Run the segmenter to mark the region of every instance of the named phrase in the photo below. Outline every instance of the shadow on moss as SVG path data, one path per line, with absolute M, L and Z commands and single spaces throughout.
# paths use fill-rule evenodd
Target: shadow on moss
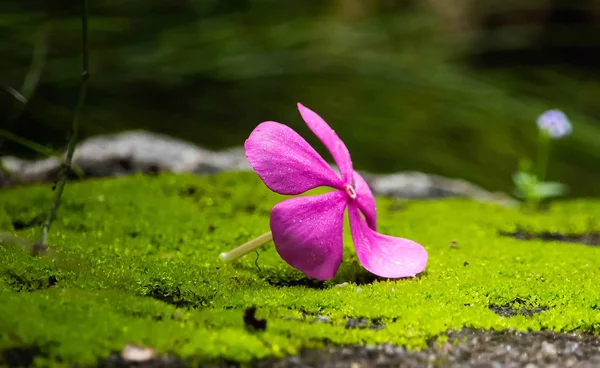
M 342 265 L 335 279 L 344 281 L 356 284 L 358 286 L 372 284 L 376 282 L 397 281 L 407 280 L 412 278 L 407 278 L 393 279 L 381 277 L 374 274 L 365 269 L 357 260 L 353 260 Z M 417 279 L 427 277 L 428 272 L 426 268 L 424 271 L 414 277 Z
M 366 329 L 375 330 L 375 331 L 384 329 L 386 327 L 383 323 L 381 319 L 377 318 L 357 318 L 347 317 L 346 322 L 345 329 Z
M 343 325 L 345 329 L 368 329 L 376 331 L 383 329 L 386 327 L 381 318 L 355 317 L 351 317 L 347 316 Z M 296 321 L 311 323 L 337 324 L 329 317 L 315 312 L 309 312 L 301 309 L 301 317 L 296 318 Z M 292 318 L 287 317 L 286 320 L 290 320 Z
M 12 224 L 13 228 L 16 230 L 24 230 L 32 227 L 36 227 L 41 225 L 43 220 L 43 216 L 44 215 L 40 214 L 31 218 L 25 219 L 13 219 Z
M 490 303 L 489 308 L 492 311 L 496 314 L 503 317 L 511 317 L 519 315 L 527 317 L 531 317 L 535 315 L 548 311 L 550 307 L 544 305 L 540 305 L 534 301 L 527 298 L 522 297 L 518 297 L 513 300 L 507 302 L 501 303 Z
M 177 286 L 173 291 L 169 291 L 159 286 L 157 286 L 145 295 L 148 296 L 179 308 L 193 308 L 195 309 L 200 308 L 207 304 L 210 301 L 207 299 L 202 299 L 195 301 L 191 301 L 182 296 L 181 290 Z
M 289 287 L 300 286 L 312 289 L 322 290 L 328 288 L 324 281 L 313 279 L 307 277 L 303 277 L 298 279 L 294 278 L 288 278 L 276 277 L 270 276 L 272 277 L 265 278 L 265 280 L 269 285 L 279 287 Z
M 31 346 L 16 347 L 14 348 L 8 349 L 2 352 L 1 357 L 0 363 L 6 364 L 7 367 L 31 367 L 36 357 L 47 357 L 47 355 L 40 346 L 33 345 Z
M 46 289 L 51 287 L 57 284 L 58 280 L 55 275 L 51 275 L 46 278 L 27 278 L 22 275 L 17 274 L 13 272 L 7 272 L 4 274 L 4 278 L 9 285 L 16 291 L 23 292 L 31 292 Z
M 280 274 L 274 274 L 264 275 L 264 278 L 267 283 L 272 286 L 283 287 L 289 287 L 300 286 L 320 290 L 327 289 L 334 286 L 330 281 L 323 281 L 303 276 L 291 275 L 284 275 Z M 340 270 L 333 280 L 334 283 L 337 280 L 343 280 L 347 282 L 356 284 L 357 286 L 371 284 L 377 281 L 385 281 L 389 279 L 380 277 L 369 272 L 361 266 L 357 264 L 343 265 Z
M 181 189 L 178 191 L 178 195 L 182 197 L 193 197 L 199 193 L 202 194 L 203 190 L 198 188 L 198 187 L 191 185 Z
M 509 305 L 505 305 L 501 306 L 491 306 L 488 308 L 496 314 L 503 317 L 512 317 L 518 315 L 529 317 L 549 310 L 549 308 L 545 306 L 541 307 L 529 308 L 523 308 L 517 309 L 513 308 Z

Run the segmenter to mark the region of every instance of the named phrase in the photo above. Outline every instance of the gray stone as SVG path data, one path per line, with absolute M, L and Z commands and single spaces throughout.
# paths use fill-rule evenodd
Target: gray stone
M 217 152 L 204 149 L 187 142 L 163 135 L 144 131 L 130 131 L 118 134 L 93 137 L 79 143 L 76 147 L 73 158 L 73 163 L 81 168 L 87 177 L 119 176 L 137 173 L 144 173 L 160 171 L 168 171 L 179 173 L 211 174 L 223 171 L 240 170 L 250 170 L 250 166 L 247 161 L 242 148 L 235 148 Z M 3 166 L 8 171 L 11 183 L 27 183 L 54 180 L 60 169 L 63 156 L 58 156 L 32 161 L 24 160 L 14 157 L 3 157 L 1 161 Z
M 329 323 L 331 322 L 330 318 L 322 315 L 318 315 L 315 319 L 315 322 L 324 323 Z
M 554 356 L 557 354 L 557 350 L 554 344 L 543 341 L 541 345 L 541 349 L 543 354 L 550 356 Z
M 516 201 L 504 193 L 491 193 L 473 184 L 463 180 L 449 178 L 418 172 L 403 172 L 399 173 L 378 175 L 365 174 L 365 179 L 374 193 L 384 196 L 413 199 L 420 199 L 452 197 L 466 197 L 475 199 L 484 202 L 494 202 L 506 205 L 514 205 Z
M 135 130 L 116 134 L 96 136 L 82 141 L 76 146 L 73 161 L 84 172 L 86 177 L 122 176 L 137 173 L 149 173 L 164 171 L 202 175 L 213 174 L 224 171 L 252 170 L 246 159 L 243 147 L 236 147 L 220 151 L 213 151 L 202 148 L 188 142 L 164 135 L 140 130 Z M 467 197 L 486 202 L 494 202 L 506 205 L 513 205 L 517 202 L 503 193 L 491 193 L 463 180 L 446 178 L 419 172 L 406 172 L 380 175 L 360 172 L 376 195 L 410 199 L 417 198 Z M 0 161 L 6 172 L 0 171 L 0 187 L 37 182 L 50 182 L 56 180 L 64 155 L 32 161 L 11 157 L 1 157 Z

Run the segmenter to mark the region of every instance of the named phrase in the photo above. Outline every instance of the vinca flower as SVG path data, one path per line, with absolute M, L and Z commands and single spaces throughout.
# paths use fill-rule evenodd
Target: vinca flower
M 429 257 L 423 246 L 411 240 L 381 234 L 376 231 L 377 225 L 376 202 L 370 189 L 365 181 L 354 169 L 348 149 L 339 137 L 319 115 L 299 103 L 298 107 L 301 115 L 308 126 L 327 148 L 339 168 L 340 177 L 331 167 L 303 138 L 288 126 L 272 121 L 264 122 L 257 126 L 245 142 L 246 156 L 252 167 L 269 189 L 282 195 L 297 195 L 318 187 L 332 187 L 333 191 L 321 195 L 293 197 L 275 205 L 271 212 L 270 223 L 272 238 L 278 253 L 288 264 L 315 279 L 326 280 L 332 278 L 337 272 L 342 262 L 344 215 L 348 208 L 352 239 L 359 261 L 368 271 L 381 277 L 392 278 L 411 277 L 423 271 Z

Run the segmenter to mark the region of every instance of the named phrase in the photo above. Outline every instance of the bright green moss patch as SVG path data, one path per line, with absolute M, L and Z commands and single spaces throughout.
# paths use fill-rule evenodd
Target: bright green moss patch
M 600 247 L 555 242 L 523 241 L 498 235 L 500 231 L 557 231 L 579 233 L 600 230 L 600 201 L 556 202 L 548 213 L 532 214 L 466 200 L 449 200 L 399 203 L 391 199 L 378 199 L 381 232 L 413 239 L 427 247 L 430 257 L 426 271 L 414 279 L 379 280 L 360 267 L 347 231 L 345 259 L 337 276 L 328 282 L 312 281 L 282 262 L 271 244 L 261 249 L 257 268 L 254 253 L 229 266 L 220 262 L 217 255 L 267 231 L 271 206 L 284 198 L 269 191 L 253 173 L 231 173 L 208 177 L 166 175 L 131 177 L 70 183 L 51 234 L 51 249 L 46 255 L 33 258 L 13 241 L 0 244 L 0 350 L 32 346 L 39 349 L 38 363 L 93 365 L 130 342 L 152 347 L 163 353 L 171 353 L 193 363 L 224 359 L 246 362 L 268 356 L 291 354 L 303 347 L 318 347 L 325 343 L 345 344 L 390 342 L 419 349 L 448 329 L 473 328 L 600 332 L 600 294 L 596 283 L 600 276 Z M 52 197 L 51 187 L 43 185 L 9 190 L 0 193 L 0 225 L 34 241 L 38 235 L 37 220 L 48 207 Z M 268 319 L 266 332 L 246 331 L 242 318 L 245 308 L 256 304 L 258 317 Z M 536 310 L 530 315 L 498 316 L 493 308 Z M 349 328 L 347 317 L 371 321 L 363 326 Z

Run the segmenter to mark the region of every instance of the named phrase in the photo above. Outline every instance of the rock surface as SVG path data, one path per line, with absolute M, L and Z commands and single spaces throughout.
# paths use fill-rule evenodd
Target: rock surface
M 403 348 L 389 344 L 360 346 L 332 347 L 322 350 L 304 350 L 300 354 L 281 359 L 269 358 L 254 362 L 250 367 L 257 368 L 338 368 L 349 367 L 353 368 L 422 367 L 456 368 L 463 367 L 516 368 L 520 367 L 533 368 L 557 367 L 574 368 L 591 368 L 600 366 L 600 341 L 597 337 L 547 332 L 488 331 L 484 330 L 464 329 L 460 331 L 451 331 L 447 332 L 448 342 L 434 345 L 422 351 L 408 351 Z M 100 367 L 137 367 L 141 368 L 162 367 L 188 367 L 186 363 L 176 358 L 168 356 L 157 357 L 143 362 L 135 362 L 127 361 L 116 354 L 101 362 Z M 226 362 L 222 362 L 212 367 L 227 368 L 239 368 L 239 364 Z
M 85 177 L 98 177 L 127 175 L 135 173 L 151 173 L 161 171 L 170 171 L 178 173 L 193 173 L 199 175 L 212 174 L 225 171 L 242 170 L 252 170 L 245 157 L 243 148 L 239 147 L 220 151 L 211 151 L 172 137 L 144 131 L 129 131 L 123 133 L 93 137 L 81 142 L 76 148 L 73 162 L 85 173 Z M 391 174 L 379 174 L 362 173 L 376 195 L 403 198 L 417 198 L 466 197 L 510 205 L 516 203 L 510 197 L 502 193 L 490 193 L 466 181 L 441 177 L 418 172 L 403 172 Z M 0 158 L 4 170 L 0 172 L 0 187 L 4 187 L 37 182 L 47 182 L 55 180 L 61 168 L 61 157 L 56 156 L 34 161 L 25 160 L 14 157 L 4 157 Z
M 216 152 L 204 149 L 187 142 L 163 135 L 142 131 L 130 131 L 118 134 L 93 137 L 81 142 L 76 148 L 74 153 L 73 162 L 81 168 L 87 177 L 97 177 L 126 175 L 140 172 L 144 173 L 160 171 L 185 172 L 200 174 L 209 174 L 229 170 L 249 170 L 250 167 L 245 158 L 243 149 L 239 148 Z M 57 156 L 35 161 L 24 160 L 14 157 L 3 157 L 1 160 L 4 167 L 8 172 L 8 184 L 27 183 L 54 180 L 61 166 L 61 158 Z M 4 181 L 6 185 L 7 181 L 5 173 Z
M 460 331 L 452 331 L 448 333 L 448 342 L 435 345 L 423 351 L 407 351 L 402 348 L 391 345 L 339 347 L 332 347 L 323 351 L 311 350 L 302 351 L 299 355 L 282 359 L 267 359 L 253 364 L 255 368 L 271 367 L 280 368 L 298 368 L 321 367 L 325 368 L 352 367 L 358 368 L 377 367 L 475 367 L 508 368 L 526 367 L 531 368 L 554 367 L 567 367 L 590 368 L 600 366 L 600 341 L 597 337 L 583 336 L 576 334 L 561 334 L 550 332 L 540 332 L 530 333 L 511 331 L 498 332 L 481 330 L 464 329 Z

